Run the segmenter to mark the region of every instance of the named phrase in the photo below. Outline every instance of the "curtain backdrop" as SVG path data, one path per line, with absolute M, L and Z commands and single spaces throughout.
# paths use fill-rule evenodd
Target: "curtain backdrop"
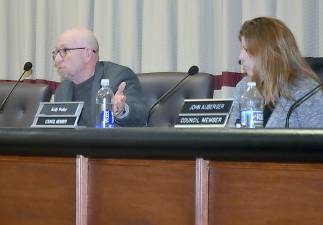
M 136 72 L 175 71 L 187 71 L 191 65 L 198 65 L 201 71 L 219 75 L 223 71 L 239 72 L 238 57 L 240 49 L 238 38 L 239 29 L 244 20 L 259 16 L 268 16 L 280 18 L 289 26 L 295 35 L 301 50 L 305 56 L 323 56 L 323 0 L 0 0 L 0 79 L 17 79 L 21 73 L 25 62 L 30 60 L 33 64 L 32 79 L 44 79 L 54 81 L 61 81 L 52 65 L 51 53 L 57 36 L 66 29 L 75 26 L 84 26 L 93 30 L 97 35 L 100 45 L 100 60 L 110 60 L 130 67 Z

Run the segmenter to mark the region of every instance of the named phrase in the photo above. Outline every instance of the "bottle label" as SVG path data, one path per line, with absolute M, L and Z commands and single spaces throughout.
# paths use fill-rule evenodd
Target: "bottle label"
M 97 128 L 113 128 L 114 126 L 114 119 L 113 112 L 109 110 L 101 110 L 100 113 L 100 121 L 99 119 L 100 123 L 97 126 Z
M 244 110 L 246 111 L 241 111 L 241 127 L 246 128 L 262 128 L 263 126 L 263 111 L 259 110 Z
M 103 123 L 104 127 L 102 128 L 111 128 L 115 125 L 114 124 L 113 112 L 109 110 L 106 110 L 102 112 L 104 117 Z

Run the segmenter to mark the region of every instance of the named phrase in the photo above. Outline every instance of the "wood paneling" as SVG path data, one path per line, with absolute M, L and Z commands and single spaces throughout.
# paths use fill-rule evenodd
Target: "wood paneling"
M 89 159 L 89 199 L 88 224 L 93 225 L 97 224 L 104 225 L 168 225 L 172 224 L 181 225 L 194 225 L 195 203 L 195 161 L 157 160 L 129 160 Z
M 69 158 L 23 157 L 16 157 L 0 156 L 0 224 L 7 225 L 70 225 L 75 224 L 75 159 Z
M 323 220 L 323 164 L 308 163 L 238 162 L 207 160 L 200 158 L 195 160 L 123 159 L 97 159 L 80 156 L 74 158 L 0 156 L 0 225 L 126 225 L 230 225 L 284 225 L 288 224 L 307 225 L 321 225 Z
M 323 220 L 323 166 L 318 164 L 300 164 L 264 163 L 212 162 L 210 164 L 209 207 L 209 225 L 216 225 L 278 225 L 295 224 L 302 225 L 321 225 Z

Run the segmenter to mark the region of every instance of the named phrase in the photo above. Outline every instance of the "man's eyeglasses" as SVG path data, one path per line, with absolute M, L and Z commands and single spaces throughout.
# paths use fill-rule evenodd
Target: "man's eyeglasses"
M 58 53 L 61 57 L 62 58 L 64 58 L 66 55 L 68 50 L 69 51 L 74 50 L 87 49 L 84 47 L 81 47 L 77 48 L 65 48 L 59 49 L 52 51 L 52 57 L 54 61 Z M 91 50 L 95 53 L 96 53 L 96 50 Z

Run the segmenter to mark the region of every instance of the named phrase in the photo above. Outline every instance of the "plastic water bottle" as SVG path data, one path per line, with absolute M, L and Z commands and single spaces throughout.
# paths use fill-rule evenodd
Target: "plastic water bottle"
M 97 110 L 96 117 L 96 128 L 110 128 L 114 127 L 114 118 L 112 108 L 112 99 L 114 95 L 113 91 L 109 88 L 109 79 L 102 79 L 101 82 L 101 87 L 98 91 L 96 97 L 96 112 Z
M 263 126 L 263 116 L 264 100 L 260 93 L 258 91 L 256 87 L 256 82 L 248 82 L 247 85 L 246 89 L 243 90 L 240 99 L 240 117 L 241 127 L 244 128 L 262 128 Z

